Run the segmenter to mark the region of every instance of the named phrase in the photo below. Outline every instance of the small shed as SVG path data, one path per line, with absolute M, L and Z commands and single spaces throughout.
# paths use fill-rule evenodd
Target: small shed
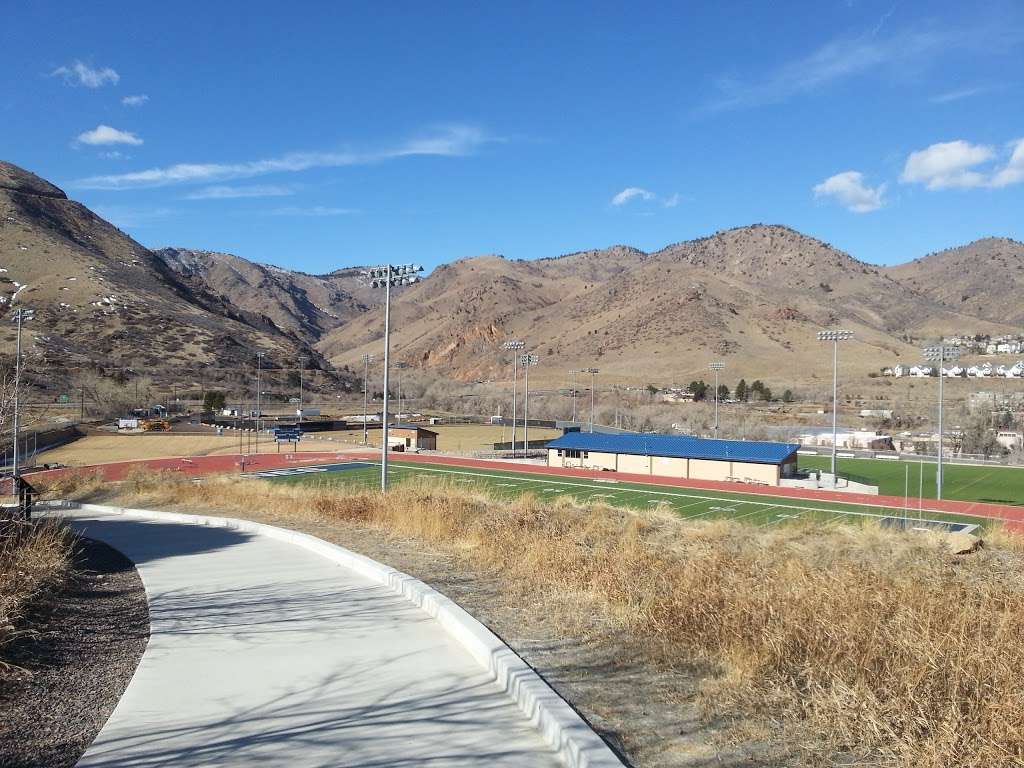
M 437 450 L 437 433 L 417 424 L 395 423 L 390 426 L 388 432 L 388 446 L 394 450 Z

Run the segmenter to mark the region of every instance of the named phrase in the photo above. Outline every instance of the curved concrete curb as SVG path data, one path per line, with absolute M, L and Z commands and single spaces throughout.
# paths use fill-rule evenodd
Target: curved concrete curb
M 577 712 L 550 687 L 533 669 L 486 627 L 447 597 L 415 578 L 356 553 L 307 534 L 241 519 L 67 502 L 57 502 L 46 506 L 50 509 L 78 509 L 108 514 L 121 514 L 149 519 L 231 529 L 269 537 L 306 549 L 387 587 L 426 612 L 485 669 L 515 702 L 546 742 L 556 750 L 561 760 L 570 768 L 622 768 L 623 763 Z

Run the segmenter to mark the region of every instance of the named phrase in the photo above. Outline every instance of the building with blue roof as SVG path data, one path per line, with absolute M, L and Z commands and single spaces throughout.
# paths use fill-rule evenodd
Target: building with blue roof
M 593 469 L 625 473 L 689 479 L 747 482 L 777 486 L 782 478 L 794 476 L 797 469 L 797 444 L 756 441 L 710 439 L 688 436 L 636 433 L 608 433 L 569 431 L 547 444 L 547 461 L 549 466 Z

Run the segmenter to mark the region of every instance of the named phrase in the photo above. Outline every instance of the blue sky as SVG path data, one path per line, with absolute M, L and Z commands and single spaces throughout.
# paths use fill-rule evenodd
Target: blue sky
M 885 2 L 574 4 L 528 3 L 67 3 L 6 1 L 0 32 L 0 55 L 6 79 L 0 93 L 0 155 L 53 181 L 150 247 L 172 245 L 229 251 L 248 258 L 312 272 L 389 260 L 434 264 L 485 252 L 530 259 L 623 242 L 647 250 L 756 221 L 787 224 L 875 263 L 895 263 L 990 234 L 1024 239 L 1024 7 L 1023 3 Z

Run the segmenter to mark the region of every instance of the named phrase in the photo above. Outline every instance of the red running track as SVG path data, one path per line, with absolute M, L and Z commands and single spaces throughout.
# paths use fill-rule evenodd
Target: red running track
M 904 506 L 905 498 L 822 490 L 769 487 L 727 482 L 684 479 L 592 470 L 559 468 L 502 461 L 404 453 L 397 461 L 581 478 L 624 481 L 632 483 L 772 496 L 780 498 L 811 499 L 899 509 Z M 36 480 L 54 478 L 66 473 L 102 474 L 105 480 L 115 481 L 124 479 L 132 467 L 140 466 L 153 470 L 177 471 L 191 477 L 215 474 L 269 470 L 335 461 L 358 459 L 378 460 L 379 452 L 341 451 L 251 454 L 244 457 L 244 468 L 239 454 L 134 460 L 34 472 L 29 477 Z M 1024 527 L 1024 507 L 977 502 L 926 499 L 923 510 L 1001 519 Z

